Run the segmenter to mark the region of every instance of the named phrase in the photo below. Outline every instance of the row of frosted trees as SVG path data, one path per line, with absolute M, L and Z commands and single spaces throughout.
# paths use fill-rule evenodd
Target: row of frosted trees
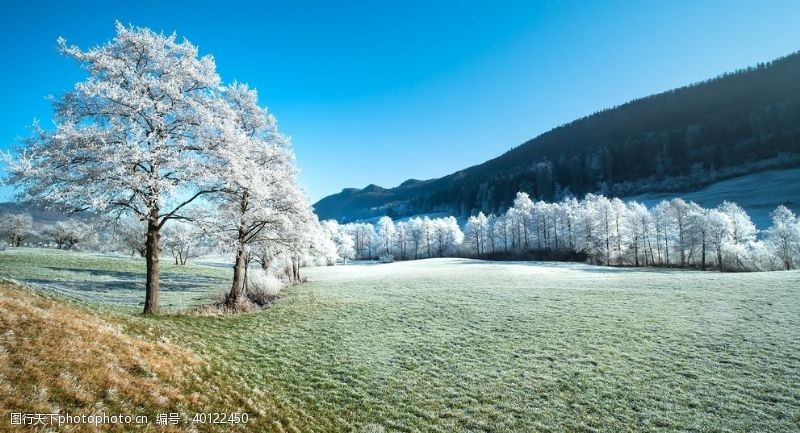
M 788 208 L 781 206 L 772 213 L 772 226 L 760 233 L 744 210 L 733 202 L 725 202 L 712 210 L 678 198 L 662 202 L 651 208 L 639 203 L 589 194 L 582 200 L 571 198 L 555 203 L 531 200 L 527 194 L 520 192 L 509 209 L 503 215 L 486 215 L 482 213 L 469 217 L 462 229 L 453 217 L 439 218 L 415 218 L 397 223 L 386 217 L 381 218 L 376 226 L 366 223 L 337 224 L 331 221 L 322 223 L 343 258 L 384 258 L 405 260 L 431 257 L 464 256 L 487 258 L 515 258 L 582 259 L 595 264 L 619 266 L 662 266 L 733 271 L 794 269 L 800 261 L 800 221 Z
M 346 259 L 378 259 L 389 261 L 396 259 L 405 260 L 459 255 L 465 235 L 454 217 L 435 218 L 423 217 L 415 217 L 408 220 L 395 222 L 389 217 L 381 217 L 376 226 L 369 223 L 352 223 L 340 225 L 334 220 L 322 221 L 322 226 L 336 245 L 339 257 Z

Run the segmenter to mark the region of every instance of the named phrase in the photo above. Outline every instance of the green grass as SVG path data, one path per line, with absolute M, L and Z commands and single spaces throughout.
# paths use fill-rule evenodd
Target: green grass
M 265 312 L 229 317 L 139 316 L 132 306 L 110 312 L 130 332 L 150 338 L 166 338 L 208 361 L 207 379 L 216 386 L 201 392 L 217 392 L 256 416 L 256 430 L 319 432 L 335 431 L 512 432 L 557 431 L 800 431 L 800 272 L 737 274 L 609 268 L 570 264 L 495 264 L 454 258 L 379 265 L 341 266 L 306 270 L 311 282 L 288 289 L 281 301 Z M 219 389 L 219 383 L 231 383 L 231 390 Z M 5 268 L 0 255 L 0 276 Z

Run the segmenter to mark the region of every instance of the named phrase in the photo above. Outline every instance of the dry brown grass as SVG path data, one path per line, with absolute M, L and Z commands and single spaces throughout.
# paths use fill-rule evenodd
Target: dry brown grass
M 149 415 L 152 424 L 145 430 L 154 429 L 155 414 L 161 412 L 181 412 L 184 407 L 204 405 L 201 395 L 191 391 L 203 364 L 202 359 L 187 350 L 166 341 L 149 341 L 126 334 L 121 327 L 78 305 L 60 300 L 56 301 L 0 280 L 0 432 L 10 429 L 10 412 L 90 414 L 113 413 Z M 58 431 L 128 431 L 131 426 L 102 426 L 98 429 L 84 425 L 64 428 Z M 30 425 L 18 431 L 32 431 Z M 171 431 L 160 427 L 157 431 Z

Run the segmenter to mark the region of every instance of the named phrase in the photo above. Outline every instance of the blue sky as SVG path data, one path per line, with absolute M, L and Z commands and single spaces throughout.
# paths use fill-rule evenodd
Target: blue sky
M 114 37 L 114 20 L 167 32 L 175 31 L 215 56 L 222 79 L 247 82 L 259 90 L 262 101 L 278 118 L 282 131 L 292 137 L 302 180 L 312 202 L 346 187 L 363 187 L 372 182 L 390 188 L 409 178 L 424 179 L 443 175 L 485 161 L 549 129 L 576 118 L 642 96 L 680 86 L 800 50 L 800 1 L 680 1 L 664 2 L 478 1 L 258 2 L 82 2 L 76 7 L 65 2 L 5 1 L 0 24 L 3 94 L 0 106 L 0 149 L 7 149 L 26 133 L 34 118 L 49 126 L 52 113 L 46 95 L 60 95 L 83 77 L 81 69 L 55 51 L 57 36 L 86 48 Z M 0 193 L 0 201 L 9 198 L 8 189 Z

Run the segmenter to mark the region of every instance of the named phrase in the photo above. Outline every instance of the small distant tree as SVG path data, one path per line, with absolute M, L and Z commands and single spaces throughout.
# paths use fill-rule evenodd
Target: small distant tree
M 469 217 L 465 227 L 466 236 L 469 240 L 470 245 L 477 256 L 480 256 L 485 253 L 485 246 L 487 234 L 487 217 L 481 212 L 478 213 L 480 214 Z
M 95 231 L 91 225 L 73 220 L 67 221 L 60 221 L 47 228 L 43 232 L 44 235 L 49 237 L 56 245 L 57 249 L 71 249 L 79 243 L 89 241 L 95 235 Z
M 388 216 L 384 216 L 379 219 L 377 234 L 380 239 L 382 252 L 386 256 L 392 255 L 394 239 L 396 232 L 395 222 Z
M 669 202 L 670 215 L 676 231 L 678 253 L 681 266 L 686 266 L 686 261 L 687 239 L 688 227 L 687 220 L 690 209 L 690 205 L 680 198 L 675 198 Z
M 444 257 L 448 256 L 462 244 L 464 239 L 464 235 L 455 218 L 451 216 L 433 219 L 433 229 L 436 249 L 440 257 Z
M 348 259 L 353 259 L 355 256 L 354 242 L 352 237 L 345 228 L 339 225 L 337 221 L 333 220 L 327 220 L 320 223 L 323 231 L 334 244 L 336 247 L 337 254 L 344 262 L 346 265 Z
M 189 223 L 181 221 L 176 221 L 164 229 L 163 237 L 164 241 L 163 243 L 165 251 L 169 251 L 175 260 L 175 265 L 186 265 L 189 259 L 201 255 L 201 244 L 204 236 L 198 228 Z
M 419 217 L 413 217 L 408 222 L 410 242 L 414 251 L 414 259 L 416 260 L 421 256 L 423 249 L 425 233 L 425 223 L 423 219 Z
M 120 249 L 126 249 L 131 252 L 131 256 L 139 256 L 144 258 L 147 252 L 146 245 L 146 227 L 143 222 L 129 217 L 122 217 L 124 218 L 115 219 L 110 223 L 110 228 L 112 232 L 112 238 Z
M 409 246 L 411 233 L 411 229 L 409 223 L 404 221 L 401 221 L 396 224 L 395 236 L 395 240 L 400 256 L 400 260 L 407 260 L 407 251 Z
M 9 244 L 14 247 L 20 247 L 22 243 L 25 239 L 33 234 L 33 220 L 30 214 L 25 213 L 23 214 L 8 214 L 3 217 L 0 223 L 0 230 L 5 234 L 9 241 Z
M 732 236 L 731 223 L 730 218 L 726 214 L 715 209 L 710 210 L 703 210 L 704 218 L 703 222 L 709 241 L 713 246 L 716 253 L 717 261 L 717 265 L 720 271 L 725 271 L 724 250 L 729 242 L 730 243 Z
M 781 262 L 785 270 L 790 270 L 795 268 L 800 257 L 800 221 L 794 213 L 785 206 L 781 205 L 771 213 L 772 225 L 766 232 L 766 241 L 772 251 L 778 258 Z

